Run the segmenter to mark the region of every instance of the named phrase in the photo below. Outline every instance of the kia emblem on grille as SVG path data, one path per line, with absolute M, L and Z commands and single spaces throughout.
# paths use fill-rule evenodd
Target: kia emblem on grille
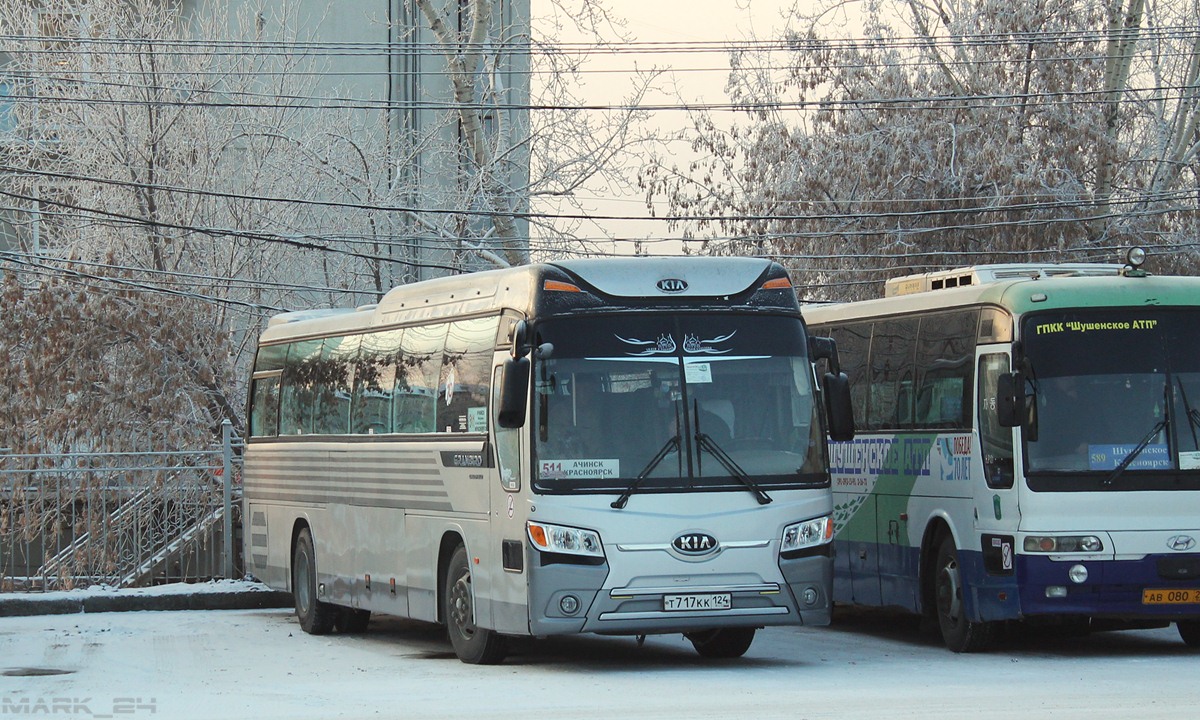
M 688 290 L 688 283 L 682 279 L 669 278 L 657 281 L 657 286 L 663 293 L 680 293 Z
M 1167 539 L 1167 546 L 1171 549 L 1177 551 L 1185 551 L 1190 550 L 1196 546 L 1196 541 L 1193 537 L 1186 535 L 1177 535 Z
M 716 551 L 718 547 L 718 541 L 713 536 L 703 533 L 685 533 L 674 538 L 672 545 L 674 549 L 683 554 L 695 556 L 704 555 Z

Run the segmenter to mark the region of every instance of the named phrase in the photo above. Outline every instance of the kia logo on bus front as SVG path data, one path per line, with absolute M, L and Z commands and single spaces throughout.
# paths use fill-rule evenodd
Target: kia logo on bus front
M 663 293 L 678 293 L 686 291 L 689 288 L 687 282 L 681 279 L 668 278 L 658 281 L 657 286 Z
M 716 551 L 718 547 L 718 542 L 713 536 L 703 533 L 684 533 L 674 538 L 672 545 L 677 551 L 683 554 L 696 556 L 710 553 Z
M 1186 535 L 1177 535 L 1168 539 L 1167 546 L 1171 549 L 1177 551 L 1186 551 L 1191 549 L 1196 546 L 1196 541 L 1193 537 Z

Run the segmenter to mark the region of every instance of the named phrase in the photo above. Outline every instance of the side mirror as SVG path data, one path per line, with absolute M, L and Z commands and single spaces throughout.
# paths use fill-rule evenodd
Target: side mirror
M 528 395 L 530 376 L 530 360 L 526 357 L 505 359 L 500 380 L 499 407 L 496 414 L 496 420 L 500 427 L 512 429 L 519 428 L 525 424 L 528 404 Z
M 519 320 L 513 325 L 512 336 L 512 348 L 511 353 L 513 358 L 524 358 L 531 350 L 528 335 L 528 326 L 525 320 Z
M 835 441 L 848 441 L 854 438 L 854 430 L 853 411 L 849 381 L 846 374 L 840 372 L 836 374 L 826 373 L 823 378 L 823 394 L 825 402 L 830 438 Z
M 832 373 L 836 375 L 841 373 L 836 341 L 831 338 L 823 337 L 809 336 L 808 340 L 810 360 L 814 363 L 821 359 L 825 359 L 829 361 L 829 368 Z
M 1021 426 L 1026 413 L 1024 388 L 1025 382 L 1023 374 L 1018 372 L 1000 374 L 997 379 L 997 414 L 999 426 L 1009 428 Z

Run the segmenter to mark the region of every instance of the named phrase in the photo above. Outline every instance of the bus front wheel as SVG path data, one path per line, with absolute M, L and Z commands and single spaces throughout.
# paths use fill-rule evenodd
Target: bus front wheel
M 318 600 L 316 566 L 314 546 L 311 531 L 306 527 L 299 532 L 293 553 L 292 566 L 293 595 L 296 613 L 302 629 L 309 634 L 320 635 L 331 631 L 337 618 L 337 607 Z
M 723 628 L 689 633 L 685 634 L 686 638 L 691 641 L 697 653 L 702 657 L 718 659 L 730 659 L 740 657 L 746 653 L 751 645 L 755 636 L 756 628 Z
M 1200 620 L 1182 620 L 1177 622 L 1177 629 L 1184 643 L 1190 647 L 1200 647 Z
M 497 664 L 503 660 L 507 651 L 505 639 L 496 632 L 479 627 L 475 624 L 473 592 L 469 560 L 466 548 L 460 544 L 453 553 L 445 576 L 442 597 L 442 612 L 453 649 L 461 661 L 471 664 Z
M 953 537 L 947 534 L 940 542 L 934 572 L 934 591 L 937 619 L 944 642 L 949 649 L 957 653 L 975 652 L 987 649 L 993 641 L 995 626 L 991 623 L 971 621 L 967 616 L 964 601 L 965 590 L 962 571 Z

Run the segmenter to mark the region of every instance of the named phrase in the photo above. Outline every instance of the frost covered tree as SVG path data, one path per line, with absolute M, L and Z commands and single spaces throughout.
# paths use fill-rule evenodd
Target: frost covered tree
M 816 12 L 794 12 L 783 52 L 748 48 L 733 53 L 728 89 L 743 118 L 730 129 L 704 114 L 695 114 L 691 137 L 699 159 L 684 168 L 665 158 L 651 165 L 640 178 L 649 199 L 665 198 L 687 232 L 706 241 L 707 251 L 772 254 L 783 258 L 820 297 L 876 297 L 881 280 L 896 274 L 991 261 L 1052 260 L 1117 260 L 1117 246 L 1133 242 L 1151 244 L 1175 269 L 1194 269 L 1194 259 L 1177 246 L 1196 226 L 1196 5 L 1174 8 L 1175 17 L 1150 18 L 1138 0 L 937 1 L 894 0 L 876 3 L 826 3 Z M 837 38 L 828 23 L 849 7 L 862 11 L 861 35 Z
M 443 107 L 431 124 L 407 127 L 400 138 L 385 100 L 313 84 L 343 48 L 301 34 L 296 16 L 248 3 L 175 3 L 152 0 L 82 4 L 73 0 L 24 0 L 0 6 L 1 63 L 11 99 L 14 142 L 0 149 L 0 194 L 23 226 L 17 251 L 4 255 L 6 304 L 0 319 L 0 349 L 20 360 L 8 372 L 1 411 L 15 420 L 0 429 L 0 445 L 27 450 L 47 448 L 143 449 L 158 442 L 186 448 L 214 440 L 225 417 L 241 429 L 245 367 L 265 317 L 276 310 L 372 302 L 393 286 L 416 279 L 421 269 L 444 273 L 523 263 L 535 252 L 527 228 L 531 197 L 566 197 L 586 179 L 606 171 L 615 152 L 642 142 L 635 112 L 596 119 L 557 111 L 527 120 L 529 99 L 503 85 L 505 63 L 516 57 L 523 73 L 532 62 L 546 93 L 563 89 L 575 67 L 545 50 L 548 38 L 532 40 L 528 28 L 501 28 L 489 0 L 417 0 L 421 25 L 403 32 L 430 34 L 419 78 L 446 73 L 450 97 L 429 90 L 408 99 L 415 106 Z M 534 217 L 544 248 L 563 250 L 575 242 L 572 228 Z M 594 0 L 553 6 L 600 31 L 607 12 Z M 42 339 L 51 335 L 64 347 L 94 347 L 83 366 L 66 365 Z M 156 393 L 118 402 L 135 385 Z

